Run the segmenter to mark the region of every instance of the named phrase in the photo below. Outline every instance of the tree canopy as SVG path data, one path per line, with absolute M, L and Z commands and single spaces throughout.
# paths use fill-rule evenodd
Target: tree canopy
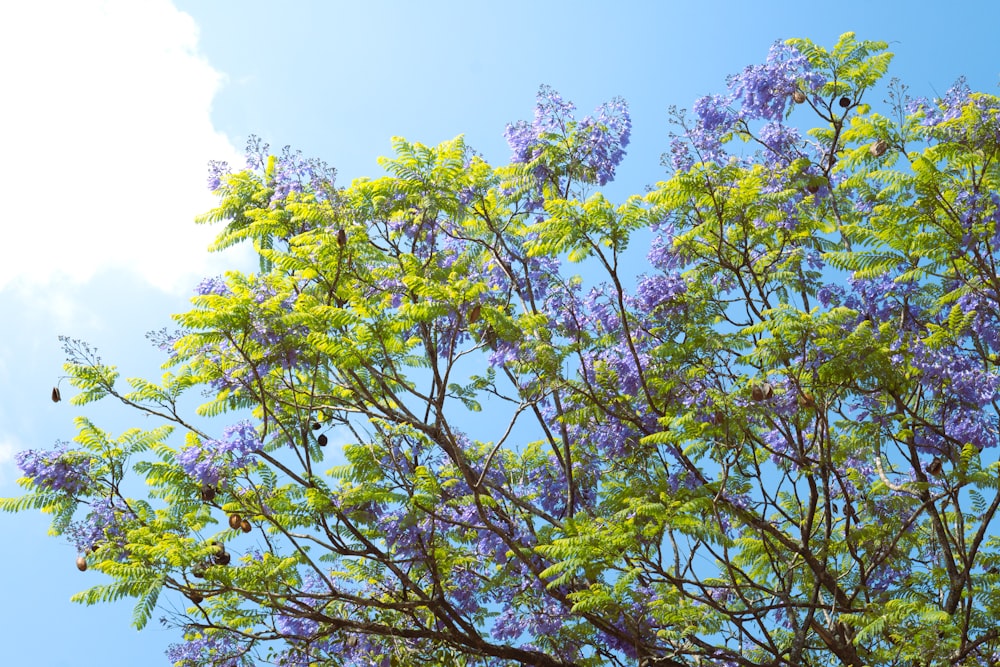
M 540 88 L 533 119 L 508 125 L 511 163 L 495 168 L 458 138 L 433 147 L 396 137 L 382 177 L 339 186 L 325 164 L 251 140 L 245 170 L 213 162 L 209 182 L 220 203 L 200 221 L 224 225 L 213 249 L 252 242 L 261 268 L 205 279 L 174 330 L 150 335 L 166 356 L 161 379 L 126 378 L 81 340 L 63 338 L 74 406 L 115 399 L 158 424 L 114 435 L 81 416 L 75 443 L 18 454 L 25 495 L 0 501 L 7 511 L 42 509 L 79 551 L 78 568 L 100 571 L 105 580 L 75 597 L 87 604 L 136 597 L 135 624 L 141 628 L 165 599 L 175 601 L 164 621 L 183 632 L 167 655 L 175 665 L 435 665 L 902 666 L 996 664 L 1000 657 L 1000 542 L 995 529 L 1000 497 L 997 426 L 1000 337 L 1000 99 L 957 82 L 941 99 L 911 98 L 905 85 L 888 77 L 888 45 L 846 34 L 830 49 L 801 38 L 774 44 L 764 61 L 729 78 L 725 91 L 673 112 L 665 179 L 618 203 L 601 193 L 625 155 L 631 124 L 626 101 L 616 98 L 583 118 L 553 88 Z

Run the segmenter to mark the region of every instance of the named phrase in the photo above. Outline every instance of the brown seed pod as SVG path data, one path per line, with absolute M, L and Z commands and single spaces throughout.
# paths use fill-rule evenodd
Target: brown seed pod
M 814 184 L 810 184 L 806 188 L 808 192 L 812 194 L 816 194 L 819 190 L 819 186 Z
M 51 400 L 57 403 L 61 401 L 61 395 L 60 391 L 57 387 L 53 387 L 51 394 Z
M 193 577 L 201 579 L 205 577 L 206 567 L 204 563 L 199 563 L 194 565 L 191 569 L 191 573 Z
M 218 491 L 214 487 L 207 485 L 203 485 L 201 488 L 201 500 L 204 502 L 210 502 L 214 500 Z
M 885 140 L 879 139 L 875 143 L 871 145 L 869 150 L 871 154 L 875 157 L 880 157 L 885 154 L 888 149 L 889 145 Z
M 805 408 L 810 408 L 815 406 L 815 399 L 809 392 L 803 391 L 798 397 L 798 403 L 800 407 Z
M 240 523 L 240 528 L 244 533 L 248 533 L 252 531 L 252 526 L 248 520 L 244 519 Z
M 328 437 L 324 434 L 320 434 L 317 440 L 320 446 L 326 446 L 328 443 Z
M 319 422 L 313 422 L 311 426 L 312 430 L 319 430 L 322 426 Z
M 204 599 L 204 597 L 198 593 L 193 591 L 185 592 L 185 596 L 189 599 L 195 604 L 200 604 Z
M 477 322 L 480 318 L 481 312 L 481 306 L 477 303 L 470 311 L 468 315 L 468 320 L 469 324 L 473 324 Z
M 227 566 L 231 561 L 231 555 L 227 552 L 223 552 L 213 557 L 214 562 L 216 565 Z
M 936 476 L 940 476 L 942 472 L 942 462 L 939 457 L 935 457 L 926 467 L 926 471 L 930 474 Z
M 87 570 L 88 566 L 85 556 L 81 555 L 76 559 L 76 566 L 78 570 L 82 572 Z
M 844 96 L 839 99 L 838 103 L 841 108 L 848 108 L 851 104 L 851 98 Z
M 229 525 L 234 531 L 240 527 L 242 519 L 239 514 L 234 513 L 229 516 Z
M 760 385 L 752 385 L 751 390 L 751 396 L 754 401 L 761 401 L 769 399 L 773 397 L 773 388 L 769 383 L 765 382 Z
M 343 247 L 346 245 L 347 239 L 347 235 L 345 229 L 339 229 L 337 235 L 337 242 L 338 246 Z
M 798 104 L 804 103 L 806 100 L 806 95 L 800 90 L 795 90 L 792 94 L 792 98 L 795 103 Z

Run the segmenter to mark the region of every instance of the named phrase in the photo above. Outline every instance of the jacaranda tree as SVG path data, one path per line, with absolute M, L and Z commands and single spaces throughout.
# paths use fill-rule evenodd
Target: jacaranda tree
M 941 99 L 910 98 L 900 82 L 884 82 L 891 58 L 886 45 L 845 34 L 830 51 L 804 39 L 775 44 L 764 62 L 731 77 L 725 93 L 698 99 L 688 114 L 675 110 L 664 181 L 618 204 L 600 194 L 624 156 L 631 125 L 625 102 L 617 98 L 581 120 L 552 88 L 540 89 L 533 121 L 508 126 L 512 164 L 494 168 L 457 138 L 433 148 L 397 138 L 383 177 L 338 187 L 325 165 L 251 141 L 246 170 L 213 163 L 210 178 L 220 203 L 202 221 L 225 224 L 214 247 L 253 242 L 261 270 L 206 279 L 174 330 L 152 336 L 167 356 L 162 380 L 126 379 L 82 342 L 64 338 L 74 405 L 115 398 L 159 425 L 114 436 L 81 417 L 74 444 L 19 454 L 26 496 L 2 501 L 5 510 L 44 509 L 79 551 L 78 566 L 104 575 L 76 598 L 88 604 L 136 596 L 135 624 L 141 628 L 159 607 L 183 635 L 168 653 L 174 665 L 475 665 L 864 666 L 994 665 L 1000 652 L 1000 543 L 996 530 L 1000 483 L 997 449 L 1000 322 L 1000 99 L 958 83 Z

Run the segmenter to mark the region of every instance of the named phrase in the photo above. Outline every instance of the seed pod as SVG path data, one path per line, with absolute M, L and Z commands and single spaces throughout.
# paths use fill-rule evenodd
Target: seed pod
M 324 434 L 320 434 L 317 439 L 320 446 L 326 446 L 328 443 L 328 437 Z
M 806 95 L 800 90 L 795 90 L 792 94 L 792 98 L 795 103 L 798 104 L 804 103 L 806 100 Z
M 248 533 L 252 531 L 252 526 L 248 520 L 244 519 L 240 523 L 240 528 L 244 533 Z
M 216 565 L 224 566 L 228 565 L 231 561 L 231 555 L 227 552 L 223 552 L 213 557 L 213 560 Z
M 942 462 L 939 457 L 935 457 L 926 467 L 926 471 L 930 474 L 935 476 L 939 476 L 942 472 Z
M 345 229 L 339 229 L 337 235 L 337 242 L 338 246 L 343 247 L 346 245 L 347 239 L 347 235 Z
M 806 188 L 808 192 L 812 194 L 816 194 L 819 190 L 819 186 L 814 184 L 810 184 Z
M 61 401 L 61 395 L 60 391 L 57 387 L 53 387 L 51 394 L 51 400 L 57 403 Z
M 202 485 L 201 490 L 201 500 L 204 502 L 209 502 L 213 501 L 216 496 L 217 491 L 214 487 L 207 485 Z
M 199 563 L 192 566 L 191 571 L 192 576 L 201 579 L 205 577 L 206 567 L 204 563 Z
M 871 154 L 875 157 L 880 157 L 885 154 L 888 149 L 888 143 L 884 140 L 880 139 L 873 144 L 872 144 L 869 150 Z
M 88 565 L 85 556 L 81 555 L 76 559 L 76 565 L 78 570 L 82 572 L 87 570 Z
M 241 524 L 242 519 L 239 514 L 234 513 L 229 516 L 229 524 L 232 529 L 235 530 L 239 528 Z
M 813 396 L 809 392 L 803 391 L 798 397 L 798 403 L 800 407 L 805 408 L 810 408 L 815 406 L 815 401 Z
M 318 422 L 314 422 L 311 426 L 312 430 L 318 430 L 321 428 L 321 424 Z
M 481 306 L 477 303 L 470 311 L 468 316 L 468 320 L 469 324 L 474 324 L 480 319 L 481 311 Z
M 195 604 L 200 604 L 204 599 L 204 597 L 198 593 L 193 591 L 188 591 L 190 592 L 185 592 L 185 596 Z
M 851 102 L 850 98 L 844 96 L 839 99 L 838 103 L 841 108 L 846 108 L 850 106 Z
M 773 396 L 773 387 L 768 383 L 766 382 L 760 385 L 753 385 L 751 388 L 751 396 L 754 401 L 761 401 L 769 399 Z

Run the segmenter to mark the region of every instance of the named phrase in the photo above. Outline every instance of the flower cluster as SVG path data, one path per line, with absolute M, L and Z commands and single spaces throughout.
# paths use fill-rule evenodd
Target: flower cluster
M 71 495 L 76 495 L 82 492 L 89 486 L 90 458 L 85 452 L 68 449 L 67 444 L 60 444 L 57 448 L 48 451 L 38 450 L 27 450 L 19 452 L 15 455 L 15 462 L 24 475 L 32 480 L 35 485 L 55 491 L 64 492 Z
M 273 189 L 271 200 L 272 207 L 283 201 L 292 193 L 310 192 L 319 200 L 331 198 L 335 189 L 336 169 L 316 158 L 304 158 L 301 151 L 292 151 L 291 146 L 285 146 L 278 156 L 271 155 L 269 145 L 258 137 L 252 135 L 248 140 L 246 148 L 246 161 L 248 170 L 263 171 L 268 179 L 267 185 Z
M 738 102 L 741 107 L 740 117 L 745 120 L 758 119 L 778 121 L 783 118 L 796 90 L 814 91 L 825 83 L 825 76 L 813 70 L 807 58 L 795 48 L 779 41 L 772 45 L 765 63 L 746 67 L 743 72 L 730 78 L 728 83 L 732 102 Z
M 207 277 L 200 281 L 195 289 L 195 293 L 200 296 L 212 295 L 223 296 L 227 296 L 231 294 L 231 290 L 222 276 L 217 276 L 213 277 Z
M 1000 388 L 1000 377 L 997 373 L 984 371 L 981 365 L 952 345 L 934 350 L 918 342 L 913 349 L 911 363 L 921 374 L 921 381 L 935 396 L 937 407 L 935 416 L 941 428 L 920 428 L 914 438 L 918 447 L 927 453 L 952 455 L 952 446 L 948 443 L 971 444 L 981 450 L 997 445 L 997 421 L 984 409 L 996 399 Z
M 721 164 L 729 158 L 724 148 L 725 138 L 739 126 L 746 128 L 749 121 L 768 121 L 761 131 L 760 142 L 765 146 L 764 161 L 768 166 L 785 166 L 794 156 L 801 139 L 797 130 L 784 126 L 782 122 L 789 110 L 794 92 L 817 91 L 825 82 L 825 75 L 814 70 L 806 57 L 794 47 L 778 42 L 772 46 L 765 64 L 748 66 L 744 71 L 728 79 L 728 95 L 713 94 L 701 97 L 693 105 L 694 123 L 689 125 L 681 113 L 672 112 L 685 131 L 671 140 L 669 163 L 675 170 L 688 170 L 694 163 L 693 148 L 699 162 Z
M 210 664 L 214 667 L 251 667 L 253 662 L 246 652 L 246 648 L 236 633 L 216 631 L 206 635 L 192 630 L 186 637 L 184 643 L 170 645 L 166 652 L 167 659 L 176 667 L 195 667 L 201 665 Z
M 210 160 L 208 164 L 208 169 L 209 173 L 207 181 L 209 190 L 214 191 L 218 190 L 221 186 L 224 178 L 231 173 L 230 167 L 226 161 Z
M 84 553 L 109 543 L 119 548 L 124 547 L 125 523 L 135 517 L 134 513 L 128 508 L 117 507 L 110 499 L 100 499 L 91 503 L 89 512 L 84 520 L 72 522 L 67 529 L 66 533 L 79 552 Z
M 619 96 L 597 108 L 594 115 L 577 122 L 574 117 L 575 105 L 563 100 L 555 90 L 548 86 L 542 86 L 538 93 L 534 119 L 532 124 L 522 120 L 507 126 L 505 136 L 512 151 L 512 161 L 516 163 L 529 163 L 544 155 L 546 146 L 558 145 L 571 147 L 569 154 L 562 157 L 566 161 L 566 165 L 538 165 L 536 175 L 541 180 L 552 174 L 552 169 L 582 167 L 586 181 L 604 185 L 613 180 L 616 169 L 625 156 L 625 148 L 630 141 L 631 120 L 627 103 Z
M 573 120 L 574 104 L 563 100 L 556 90 L 544 84 L 537 94 L 533 123 L 521 120 L 506 126 L 505 137 L 512 151 L 512 161 L 516 163 L 530 162 L 538 156 L 539 140 L 549 134 L 566 134 Z
M 245 420 L 226 427 L 220 440 L 207 440 L 186 447 L 178 453 L 177 460 L 186 473 L 205 485 L 213 486 L 233 471 L 246 468 L 252 464 L 254 453 L 261 449 L 260 437 L 250 421 Z

